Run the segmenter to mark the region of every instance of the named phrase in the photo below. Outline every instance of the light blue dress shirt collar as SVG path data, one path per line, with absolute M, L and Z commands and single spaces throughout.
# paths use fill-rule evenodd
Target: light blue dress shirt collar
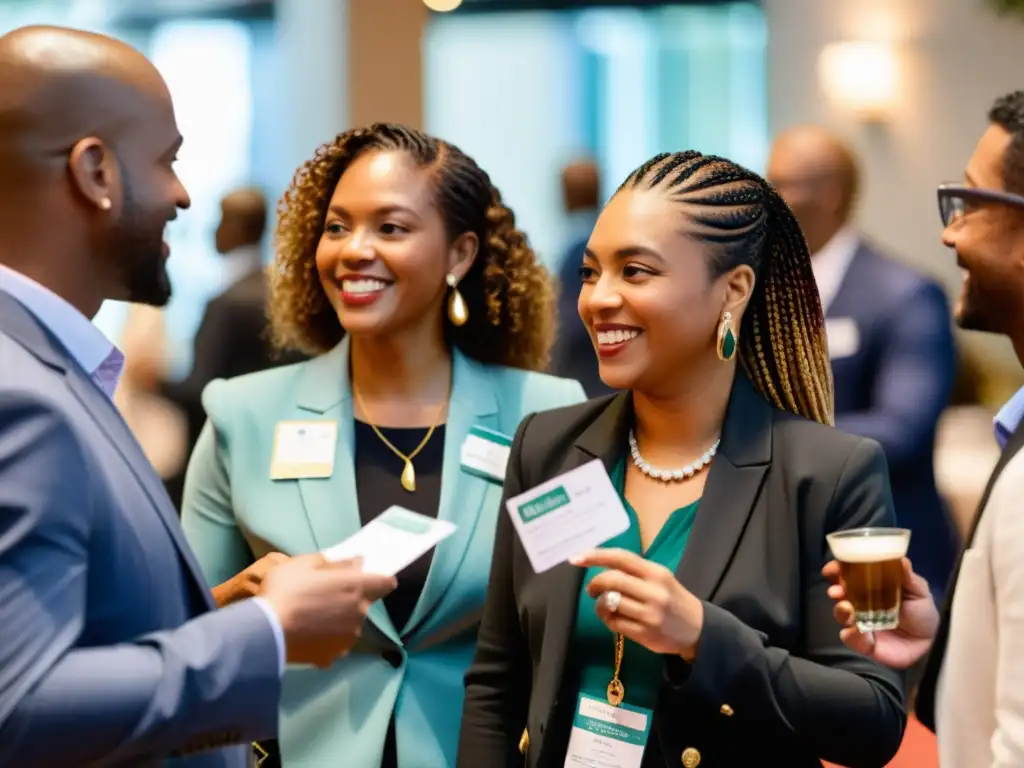
M 994 420 L 994 426 L 996 439 L 1001 448 L 1005 448 L 1006 443 L 1024 418 L 1024 386 L 1001 407 Z
M 124 356 L 87 317 L 61 297 L 28 277 L 0 263 L 0 290 L 10 294 L 30 312 L 52 333 L 84 370 L 88 372 L 109 397 L 113 397 L 124 366 Z

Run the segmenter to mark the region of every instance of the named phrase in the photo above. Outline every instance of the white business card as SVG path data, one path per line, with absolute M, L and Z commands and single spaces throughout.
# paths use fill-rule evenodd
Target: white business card
M 507 500 L 506 508 L 535 572 L 541 573 L 589 549 L 597 547 L 627 530 L 630 524 L 629 516 L 602 462 L 595 460 L 537 486 L 529 491 Z
M 395 505 L 389 508 L 346 540 L 323 551 L 324 558 L 333 562 L 362 556 L 364 572 L 392 576 L 396 575 L 454 532 L 457 528 L 453 523 L 432 518 Z

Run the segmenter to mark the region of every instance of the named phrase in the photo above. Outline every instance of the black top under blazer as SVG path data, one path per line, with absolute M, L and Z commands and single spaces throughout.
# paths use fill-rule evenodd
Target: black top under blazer
M 644 767 L 776 765 L 798 768 L 820 765 L 821 759 L 853 768 L 881 768 L 897 753 L 906 724 L 904 676 L 844 647 L 820 570 L 830 557 L 825 534 L 838 529 L 895 525 L 886 462 L 878 444 L 773 408 L 740 373 L 730 396 L 719 452 L 710 469 L 697 517 L 676 575 L 681 583 L 704 602 L 704 626 L 695 662 L 667 656 Z M 507 514 L 500 515 L 489 587 L 474 661 L 466 676 L 466 694 L 458 757 L 458 768 L 562 768 L 577 696 L 577 675 L 567 657 L 584 569 L 565 564 L 535 575 Z M 626 392 L 530 416 L 521 423 L 514 440 L 504 487 L 506 499 L 599 457 L 609 472 L 626 453 L 628 431 L 633 422 L 631 394 Z

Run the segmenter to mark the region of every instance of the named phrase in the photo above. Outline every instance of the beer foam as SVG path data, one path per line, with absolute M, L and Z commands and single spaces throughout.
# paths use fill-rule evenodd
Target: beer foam
M 849 563 L 860 563 L 879 562 L 901 558 L 906 555 L 910 537 L 900 534 L 889 535 L 832 537 L 829 542 L 830 547 L 836 559 Z

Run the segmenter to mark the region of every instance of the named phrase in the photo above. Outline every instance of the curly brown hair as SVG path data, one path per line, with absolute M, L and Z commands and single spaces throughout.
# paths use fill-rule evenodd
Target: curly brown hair
M 313 355 L 329 351 L 341 341 L 344 331 L 320 284 L 314 257 L 322 233 L 329 203 L 339 179 L 355 158 L 370 150 L 403 151 L 434 176 L 438 204 L 450 242 L 468 231 L 476 234 L 480 246 L 476 260 L 458 285 L 469 311 L 469 320 L 459 328 L 446 323 L 447 341 L 468 356 L 481 362 L 534 370 L 545 369 L 554 337 L 555 299 L 554 282 L 529 245 L 525 234 L 516 227 L 515 218 L 486 172 L 456 146 L 402 125 L 380 123 L 339 134 L 334 141 L 320 146 L 311 160 L 301 165 L 279 203 L 275 242 L 277 255 L 270 275 L 271 295 L 269 307 L 272 340 L 279 349 L 297 349 Z

